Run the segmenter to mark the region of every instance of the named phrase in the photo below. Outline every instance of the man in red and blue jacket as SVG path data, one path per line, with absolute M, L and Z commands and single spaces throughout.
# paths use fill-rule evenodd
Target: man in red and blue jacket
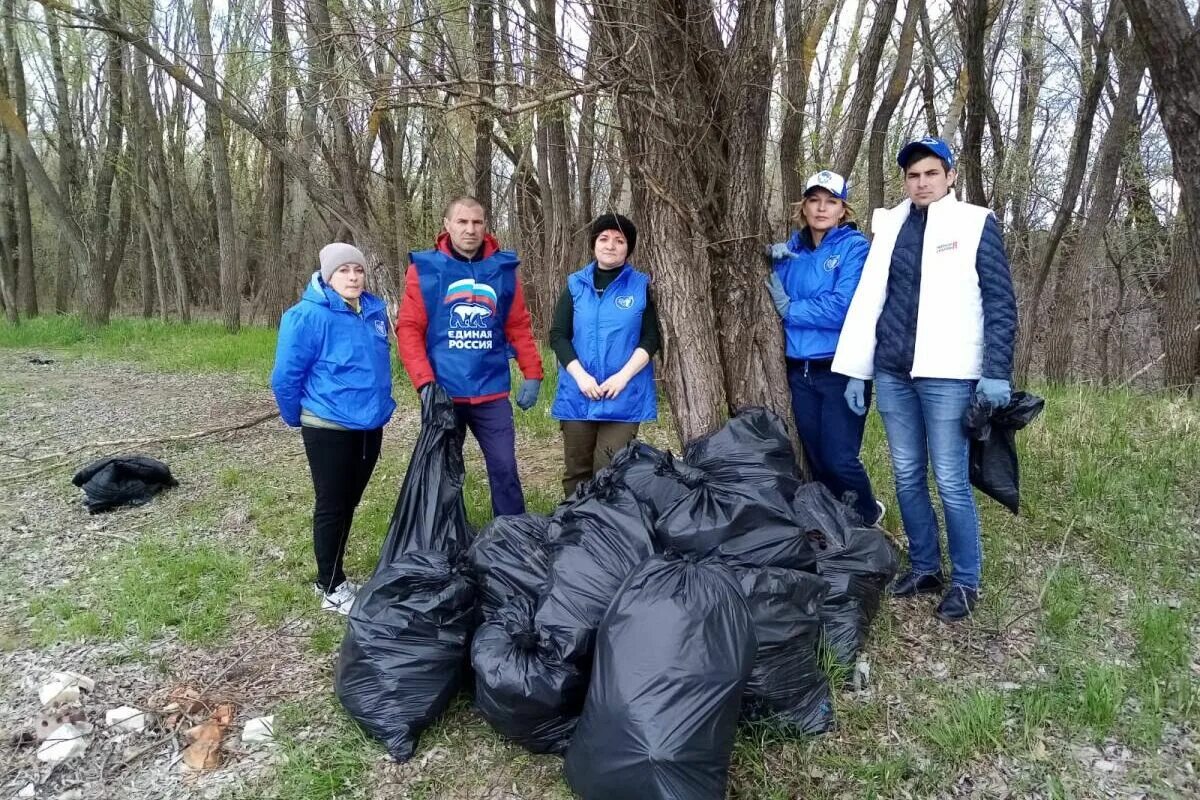
M 524 513 L 525 507 L 515 456 L 515 433 L 512 408 L 509 401 L 510 383 L 509 356 L 514 353 L 524 379 L 515 401 L 523 411 L 536 405 L 544 372 L 517 269 L 519 260 L 514 252 L 503 250 L 488 232 L 485 210 L 475 198 L 463 196 L 451 200 L 444 215 L 444 231 L 438 235 L 434 249 L 411 253 L 405 289 L 396 324 L 397 350 L 417 392 L 436 381 L 453 398 L 460 431 L 468 427 L 482 448 L 491 491 L 493 513 L 498 516 Z

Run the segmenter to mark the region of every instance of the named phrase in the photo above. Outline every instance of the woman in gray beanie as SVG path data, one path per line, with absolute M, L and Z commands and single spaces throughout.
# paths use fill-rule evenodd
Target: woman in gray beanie
M 359 248 L 335 241 L 320 250 L 320 268 L 313 275 L 299 303 L 285 312 L 281 321 L 271 385 L 284 423 L 300 428 L 315 490 L 313 538 L 318 571 L 314 589 L 322 598 L 321 609 L 349 614 L 358 586 L 346 579 L 342 564 L 353 516 L 379 455 L 383 428 L 396 408 L 391 392 L 389 324 L 384 301 L 365 291 L 366 260 Z

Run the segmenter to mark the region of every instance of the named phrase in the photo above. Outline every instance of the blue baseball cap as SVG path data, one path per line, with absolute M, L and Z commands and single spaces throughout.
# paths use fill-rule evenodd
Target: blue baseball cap
M 830 170 L 822 170 L 808 177 L 803 194 L 807 196 L 812 189 L 819 188 L 824 189 L 837 198 L 843 201 L 849 201 L 848 184 L 843 176 Z
M 949 168 L 955 168 L 955 158 L 949 145 L 944 139 L 930 135 L 928 135 L 920 139 L 910 142 L 901 149 L 897 156 L 897 162 L 901 169 L 905 169 L 907 163 L 916 151 L 924 150 L 946 162 Z

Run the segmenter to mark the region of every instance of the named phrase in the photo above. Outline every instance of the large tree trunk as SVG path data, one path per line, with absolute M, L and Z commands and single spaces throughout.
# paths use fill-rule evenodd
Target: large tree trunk
M 736 5 L 736 26 L 727 45 L 723 44 L 710 3 L 693 0 L 687 2 L 622 0 L 597 7 L 608 51 L 624 55 L 605 64 L 612 82 L 627 87 L 616 97 L 641 237 L 647 245 L 640 262 L 651 270 L 663 333 L 665 383 L 678 433 L 684 442 L 717 428 L 732 408 L 751 403 L 766 405 L 788 418 L 781 335 L 777 318 L 761 285 L 768 268 L 758 251 L 763 230 L 763 144 L 769 88 L 769 62 L 773 17 L 771 0 L 743 0 Z M 672 92 L 651 93 L 646 83 L 648 75 L 673 87 Z
M 1200 142 L 1200 35 L 1196 20 L 1189 18 L 1182 3 L 1172 0 L 1124 0 L 1140 45 L 1151 56 L 1149 66 L 1161 117 L 1171 148 L 1183 211 L 1181 223 L 1187 233 L 1189 246 L 1182 249 L 1183 258 L 1174 259 L 1168 279 L 1164 313 L 1165 382 L 1167 386 L 1180 387 L 1194 393 L 1200 373 L 1200 332 L 1196 330 L 1200 317 Z
M 219 277 L 221 314 L 225 329 L 232 334 L 240 329 L 240 269 L 236 227 L 234 221 L 232 188 L 223 116 L 217 108 L 208 107 L 205 112 L 205 138 L 212 167 L 212 187 L 216 213 L 219 253 Z M 202 82 L 214 96 L 219 96 L 218 82 L 210 26 L 208 0 L 193 0 Z
M 1024 0 L 1020 45 L 1020 83 L 1016 139 L 1006 161 L 1003 183 L 1005 195 L 1011 197 L 1012 234 L 1008 247 L 1013 266 L 1014 277 L 1020 282 L 1033 270 L 1028 215 L 1028 196 L 1033 174 L 1031 155 L 1033 122 L 1044 77 L 1044 49 L 1037 37 L 1040 0 Z
M 1121 63 L 1118 82 L 1118 96 L 1094 166 L 1090 202 L 1081 235 L 1069 261 L 1061 266 L 1055 292 L 1047 344 L 1045 374 L 1050 381 L 1062 383 L 1071 377 L 1076 317 L 1085 277 L 1095 262 L 1105 257 L 1105 236 L 1114 210 L 1117 193 L 1117 179 L 1130 126 L 1136 122 L 1138 94 L 1145 69 L 1145 62 L 1139 47 L 1127 43 L 1120 53 Z M 1123 19 L 1118 25 L 1124 27 Z

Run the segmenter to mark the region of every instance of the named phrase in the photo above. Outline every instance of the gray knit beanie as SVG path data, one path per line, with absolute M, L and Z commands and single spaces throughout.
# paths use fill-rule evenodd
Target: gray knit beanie
M 323 247 L 319 253 L 320 267 L 320 273 L 323 281 L 328 284 L 334 272 L 344 264 L 359 264 L 365 268 L 367 264 L 364 254 L 356 247 L 350 244 L 339 242 L 334 242 Z

